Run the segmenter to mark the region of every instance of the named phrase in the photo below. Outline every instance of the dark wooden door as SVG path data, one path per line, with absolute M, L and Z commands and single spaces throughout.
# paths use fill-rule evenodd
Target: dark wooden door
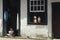
M 53 3 L 52 4 L 52 30 L 53 36 L 52 34 L 53 38 L 59 38 L 60 40 L 60 3 L 55 3 L 57 2 Z

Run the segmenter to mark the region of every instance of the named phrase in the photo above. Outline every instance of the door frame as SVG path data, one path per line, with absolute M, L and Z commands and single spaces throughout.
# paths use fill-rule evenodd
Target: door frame
M 21 0 L 20 1 L 19 8 L 20 6 L 19 10 L 18 15 L 19 20 L 18 18 L 19 22 L 18 24 L 19 24 L 18 28 L 19 26 L 18 32 L 18 36 L 21 36 L 20 31 L 21 33 L 20 28 L 21 23 L 20 25 L 21 22 L 20 21 L 20 16 L 21 10 L 20 12 L 21 6 Z M 3 23 L 2 32 L 2 36 L 6 36 L 5 31 L 6 33 L 6 28 L 5 30 L 6 27 L 4 25 L 4 3 L 3 5 Z M 5 0 L 1 1 L 3 2 Z

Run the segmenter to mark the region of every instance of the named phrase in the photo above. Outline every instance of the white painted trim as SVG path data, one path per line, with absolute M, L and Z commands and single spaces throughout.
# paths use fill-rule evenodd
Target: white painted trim
M 41 12 L 45 12 L 45 0 L 44 1 L 44 5 L 41 5 L 41 0 L 40 1 L 40 5 L 31 5 L 31 1 L 35 1 L 36 0 L 29 0 L 29 8 L 30 12 Z M 34 6 L 40 6 L 40 10 L 35 10 L 37 11 L 34 10 Z M 41 6 L 44 6 L 44 10 L 41 10 Z M 31 6 L 33 6 L 33 11 L 31 10 Z M 38 7 L 36 8 L 38 9 Z M 37 1 L 38 1 L 39 0 L 37 0 Z M 35 2 L 33 2 L 33 3 L 34 3 Z

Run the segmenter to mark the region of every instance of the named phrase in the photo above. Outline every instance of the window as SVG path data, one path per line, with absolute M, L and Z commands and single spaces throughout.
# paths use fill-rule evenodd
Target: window
M 45 0 L 30 0 L 29 3 L 30 3 L 29 8 L 30 6 L 30 12 L 45 12 Z
M 30 24 L 34 24 L 37 25 L 35 24 L 42 25 L 47 25 L 47 0 L 27 0 L 27 23 Z

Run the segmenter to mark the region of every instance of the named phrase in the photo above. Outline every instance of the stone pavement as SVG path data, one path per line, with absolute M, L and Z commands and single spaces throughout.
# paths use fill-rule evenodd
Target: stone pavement
M 6 37 L 0 37 L 0 40 L 52 40 L 50 38 L 48 39 L 38 39 L 26 38 L 22 38 L 18 37 L 20 38 L 16 37 L 12 38 Z
M 6 38 L 0 37 L 0 40 L 33 40 L 31 39 L 22 39 L 10 38 Z

